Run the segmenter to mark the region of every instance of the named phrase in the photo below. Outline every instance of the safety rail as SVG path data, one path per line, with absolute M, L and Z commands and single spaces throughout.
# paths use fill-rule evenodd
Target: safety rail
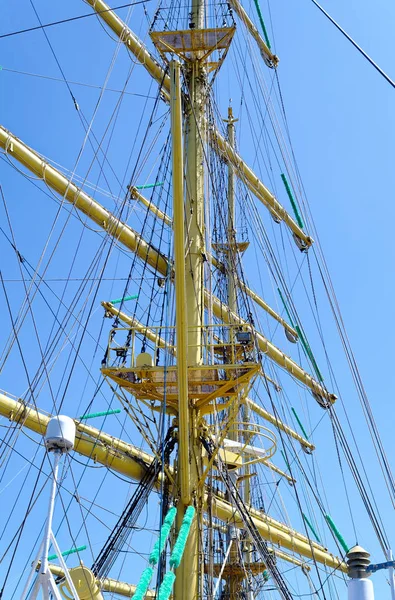
M 165 327 L 161 326 L 137 326 L 135 327 L 117 327 L 110 330 L 108 348 L 103 366 L 110 367 L 118 365 L 139 366 L 139 356 L 143 354 L 151 354 L 152 362 L 147 362 L 146 366 L 171 365 L 177 349 L 176 326 Z M 200 331 L 200 336 L 190 336 L 200 338 L 200 344 L 190 344 L 189 348 L 199 348 L 201 361 L 198 366 L 205 366 L 232 365 L 258 361 L 258 352 L 256 348 L 253 331 L 248 327 L 237 325 L 214 324 L 195 328 L 188 328 L 188 332 L 192 334 Z M 127 334 L 122 340 L 118 339 L 122 333 Z M 148 356 L 144 356 L 141 360 L 148 360 Z

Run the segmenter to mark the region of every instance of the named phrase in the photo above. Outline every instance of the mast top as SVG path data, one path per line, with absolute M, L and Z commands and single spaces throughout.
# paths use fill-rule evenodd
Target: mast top
M 198 15 L 197 6 L 190 14 L 187 20 L 183 22 L 179 19 L 171 20 L 171 16 L 166 14 L 166 9 L 160 9 L 157 13 L 150 34 L 152 41 L 166 63 L 175 55 L 179 56 L 185 63 L 199 63 L 206 68 L 208 72 L 217 70 L 224 60 L 229 48 L 236 29 L 231 10 L 227 10 L 221 15 L 212 15 L 208 14 L 203 17 Z M 155 29 L 156 23 L 165 23 L 163 30 Z
M 236 28 L 234 27 L 227 27 L 207 29 L 198 29 L 171 31 L 159 31 L 151 32 L 150 36 L 154 44 L 164 60 L 168 62 L 168 54 L 172 55 L 176 54 L 185 62 L 197 62 L 202 63 L 207 67 L 208 71 L 216 70 L 222 63 L 230 46 Z M 215 53 L 215 58 L 210 61 L 207 59 Z

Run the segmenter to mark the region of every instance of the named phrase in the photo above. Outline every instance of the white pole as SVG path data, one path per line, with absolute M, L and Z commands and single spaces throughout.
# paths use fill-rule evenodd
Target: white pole
M 27 581 L 24 588 L 21 596 L 21 600 L 24 600 L 30 588 L 33 578 L 36 574 L 36 569 L 42 550 L 43 544 L 43 540 L 41 543 L 35 559 L 32 565 L 32 567 Z
M 388 569 L 390 586 L 391 592 L 391 600 L 395 600 L 395 590 L 394 571 L 394 567 L 393 569 L 392 567 Z M 392 561 L 393 559 L 393 554 L 391 549 L 387 549 L 387 553 L 386 551 L 388 561 Z
M 373 584 L 371 580 L 366 578 L 357 578 L 355 579 L 349 579 L 348 584 L 348 600 L 374 600 L 374 591 Z
M 51 531 L 51 537 L 54 548 L 63 569 L 65 577 L 68 583 L 69 589 L 73 596 L 74 600 L 80 600 L 74 584 L 71 577 L 68 569 L 56 540 L 56 538 Z M 52 572 L 51 574 L 51 578 L 56 589 L 55 581 L 54 583 Z M 60 594 L 58 598 L 61 598 Z
M 48 554 L 51 540 L 52 524 L 55 501 L 56 490 L 57 486 L 57 481 L 59 466 L 59 462 L 62 454 L 60 450 L 55 450 L 54 454 L 53 473 L 53 478 L 51 484 L 51 490 L 49 502 L 48 516 L 45 528 L 44 539 L 44 543 L 41 561 L 40 572 L 41 574 L 45 574 L 48 568 Z

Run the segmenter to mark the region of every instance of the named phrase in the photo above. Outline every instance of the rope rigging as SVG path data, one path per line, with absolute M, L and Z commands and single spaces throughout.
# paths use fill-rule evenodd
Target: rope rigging
M 159 457 L 155 457 L 139 483 L 126 507 L 115 526 L 109 537 L 98 554 L 92 566 L 92 572 L 99 578 L 103 578 L 107 577 L 121 550 L 125 544 L 141 513 L 157 481 L 158 476 L 162 468 L 162 462 Z M 170 428 L 163 443 L 164 460 L 167 463 L 175 444 L 175 440 L 172 436 L 173 431 Z M 161 455 L 162 449 L 160 448 L 158 454 Z
M 0 39 L 9 37 L 25 33 L 42 29 L 43 30 L 46 28 L 66 23 L 71 22 L 100 14 L 107 12 L 129 7 L 149 2 L 151 0 L 137 0 L 136 2 L 125 4 L 115 7 L 103 10 L 96 13 L 88 13 L 84 15 L 81 15 L 45 24 L 41 24 L 38 26 L 16 31 L 0 35 Z
M 269 550 L 267 543 L 263 540 L 254 522 L 249 513 L 248 508 L 245 504 L 236 486 L 229 476 L 227 471 L 219 460 L 218 465 L 220 475 L 242 519 L 246 529 L 251 537 L 262 560 L 266 565 L 270 573 L 283 600 L 292 600 L 293 597 L 290 592 L 285 581 L 280 572 L 277 566 L 273 555 Z
M 379 66 L 355 41 L 346 31 L 342 28 L 316 0 L 311 0 L 313 3 L 325 16 L 342 34 L 357 50 L 379 73 L 394 89 L 395 87 L 395 83 Z
M 226 218 L 226 201 L 227 189 L 226 176 L 227 166 L 214 144 L 209 150 L 205 143 L 206 131 L 198 131 L 204 150 L 204 165 L 207 175 L 207 185 L 209 200 L 205 217 L 207 229 L 212 224 L 212 231 L 205 231 L 201 239 L 205 241 L 204 276 L 208 291 L 216 294 L 222 302 L 226 302 L 229 283 L 238 288 L 236 298 L 237 313 L 248 323 L 264 333 L 271 341 L 277 333 L 279 323 L 273 323 L 267 316 L 262 328 L 263 315 L 240 284 L 246 286 L 249 278 L 255 283 L 255 275 L 259 274 L 261 288 L 269 297 L 271 284 L 274 291 L 278 288 L 283 296 L 285 309 L 291 322 L 297 324 L 301 344 L 292 351 L 299 355 L 299 364 L 306 364 L 316 375 L 318 380 L 327 378 L 337 386 L 326 349 L 325 333 L 321 323 L 319 297 L 313 285 L 314 273 L 308 256 L 300 256 L 295 250 L 293 255 L 295 263 L 288 262 L 288 244 L 292 242 L 289 235 L 270 220 L 271 229 L 266 225 L 250 193 L 242 182 L 238 181 L 237 220 L 242 217 L 257 255 L 257 266 L 254 272 L 248 265 L 245 269 L 241 263 L 241 255 L 237 252 L 232 256 L 226 269 L 215 268 L 207 251 L 222 263 L 226 264 L 224 251 L 212 249 L 231 245 L 233 241 Z M 228 493 L 241 516 L 246 534 L 254 543 L 256 556 L 266 563 L 275 586 L 269 588 L 263 578 L 257 576 L 249 580 L 248 563 L 245 559 L 241 546 L 237 546 L 239 563 L 244 570 L 246 583 L 245 590 L 252 590 L 257 597 L 269 595 L 276 590 L 284 600 L 306 596 L 332 598 L 337 596 L 336 584 L 331 588 L 335 573 L 321 570 L 315 560 L 314 580 L 309 581 L 311 594 L 300 594 L 299 585 L 294 586 L 289 583 L 286 569 L 280 569 L 273 557 L 273 553 L 261 536 L 248 512 L 250 505 L 268 513 L 272 510 L 285 516 L 284 522 L 291 524 L 296 515 L 306 517 L 302 521 L 309 540 L 314 538 L 309 534 L 317 531 L 316 538 L 323 539 L 315 512 L 320 516 L 327 514 L 323 507 L 328 506 L 315 459 L 305 455 L 290 437 L 280 432 L 283 455 L 289 473 L 296 478 L 298 486 L 292 497 L 295 504 L 288 513 L 287 498 L 282 479 L 263 465 L 256 466 L 258 483 L 252 487 L 251 504 L 247 502 L 230 477 L 225 465 L 219 460 L 219 473 L 218 490 Z M 290 136 L 277 72 L 270 78 L 268 86 L 263 79 L 248 42 L 244 46 L 239 40 L 235 46 L 235 79 L 244 87 L 240 100 L 250 124 L 253 161 L 261 171 L 266 173 L 277 196 L 277 181 L 279 173 L 286 173 L 289 180 L 289 198 L 295 197 L 295 207 L 302 206 L 303 210 L 301 219 L 311 226 L 311 216 L 302 191 L 302 186 L 290 139 L 286 140 L 272 106 L 274 100 L 282 107 L 286 135 Z M 55 311 L 47 301 L 47 307 L 54 318 L 51 330 L 40 357 L 41 361 L 29 383 L 32 395 L 40 392 L 51 375 L 53 365 L 63 350 L 59 348 L 62 342 L 71 346 L 60 382 L 52 397 L 54 409 L 59 410 L 70 386 L 70 378 L 76 374 L 75 365 L 80 361 L 88 371 L 87 382 L 89 377 L 89 366 L 81 355 L 81 345 L 84 338 L 91 335 L 86 326 L 94 310 L 100 285 L 103 280 L 110 256 L 114 250 L 120 250 L 118 240 L 110 238 L 106 235 L 92 259 L 84 279 L 69 303 L 65 288 L 62 294 L 57 296 L 59 303 Z M 157 446 L 157 439 L 164 440 L 165 422 L 170 423 L 166 413 L 166 396 L 157 422 L 152 407 L 122 398 L 112 387 L 113 394 L 119 398 L 129 416 L 133 421 L 133 434 L 137 431 L 142 440 L 142 445 L 154 447 L 155 457 L 118 520 L 109 537 L 93 563 L 92 570 L 98 578 L 106 578 L 122 555 L 122 565 L 118 565 L 120 574 L 126 559 L 123 549 L 156 483 L 160 480 L 160 518 L 161 522 L 168 509 L 174 489 L 170 487 L 165 474 L 165 467 L 175 441 L 168 433 L 162 445 Z M 122 297 L 119 310 L 124 310 L 147 327 L 158 325 L 159 336 L 168 336 L 167 330 L 173 327 L 175 321 L 174 308 L 174 293 L 171 283 L 171 274 L 158 278 L 155 273 L 155 266 L 139 260 L 135 253 L 128 264 L 121 264 L 128 274 L 122 281 L 123 293 L 119 292 L 114 297 Z M 148 127 L 143 133 L 143 140 L 139 149 L 135 150 L 136 138 L 128 161 L 136 159 L 129 179 L 130 185 L 152 182 L 152 193 L 149 198 L 149 204 L 164 210 L 165 215 L 171 215 L 171 192 L 170 145 L 166 130 L 168 122 L 168 114 L 158 116 L 159 94 L 156 94 L 153 109 L 148 120 Z M 140 212 L 141 233 L 151 246 L 155 243 L 159 253 L 171 264 L 172 255 L 171 226 L 148 210 L 135 211 L 130 199 L 129 190 L 124 186 L 130 164 L 125 170 L 123 180 L 113 171 L 107 155 L 120 107 L 118 103 L 113 113 L 114 118 L 112 130 L 108 124 L 105 135 L 110 131 L 107 148 L 103 148 L 104 137 L 98 141 L 92 132 L 92 122 L 84 121 L 85 139 L 92 147 L 99 169 L 97 184 L 87 182 L 87 176 L 81 179 L 81 186 L 88 184 L 97 192 L 104 193 L 99 187 L 99 180 L 102 176 L 109 191 L 108 197 L 119 203 L 114 217 L 124 216 L 125 222 L 132 213 Z M 338 461 L 343 480 L 342 498 L 348 493 L 340 450 L 343 452 L 357 486 L 378 540 L 383 549 L 388 547 L 389 540 L 371 488 L 367 485 L 368 479 L 362 460 L 362 470 L 353 452 L 350 441 L 336 412 L 331 407 L 326 418 L 335 442 Z M 372 437 L 391 498 L 395 501 L 395 483 L 373 415 L 360 379 L 356 362 L 351 351 L 328 274 L 319 250 L 313 248 L 325 291 L 331 299 L 331 309 L 335 316 L 350 368 L 353 373 Z M 307 394 L 302 386 L 288 388 L 288 378 L 284 388 L 277 384 L 275 397 L 270 393 L 268 381 L 262 378 L 262 383 L 257 383 L 257 394 L 263 391 L 266 403 L 268 397 L 274 413 L 279 419 L 280 413 L 284 421 L 301 423 L 292 407 L 295 402 L 293 393 L 307 415 L 309 424 L 303 432 L 306 438 L 308 432 L 310 437 L 325 417 L 316 418 L 314 411 L 309 412 Z M 214 591 L 214 555 L 216 551 L 223 559 L 227 552 L 225 536 L 221 530 L 216 539 L 221 541 L 222 547 L 216 549 L 213 531 L 206 530 L 216 526 L 220 528 L 222 522 L 215 516 L 215 502 L 211 505 L 208 499 L 208 525 L 203 533 L 203 516 L 199 517 L 199 533 L 201 545 L 205 544 L 204 556 L 199 556 L 204 569 L 207 565 L 209 576 L 202 578 L 201 590 L 210 598 Z M 26 301 L 19 312 L 14 329 L 14 342 L 19 343 L 18 335 L 27 313 L 33 314 L 31 305 L 35 297 L 44 297 L 39 286 L 46 285 L 47 266 L 41 274 L 39 268 L 33 269 L 20 253 L 13 235 L 10 242 L 20 263 L 19 267 L 25 291 Z M 170 1 L 168 10 L 162 9 L 165 2 L 160 2 L 156 11 L 152 27 L 156 20 L 164 30 L 175 28 L 181 19 L 190 19 L 188 5 Z M 208 128 L 213 128 L 221 116 L 221 105 L 216 99 L 218 90 L 213 84 L 209 90 L 210 95 L 207 111 Z M 229 16 L 228 5 L 221 2 L 219 7 L 210 2 L 210 13 L 206 19 L 221 27 Z M 21 430 L 16 426 L 8 430 L 4 442 L 4 466 L 9 469 L 11 449 Z M 228 426 L 224 413 L 217 413 L 215 406 L 213 414 L 207 417 L 209 424 L 217 433 Z M 263 371 L 282 384 L 280 379 L 281 371 L 278 367 L 273 366 L 266 356 L 258 355 L 262 361 Z M 301 306 L 297 285 L 304 286 L 308 300 L 305 304 L 304 316 L 311 309 L 311 321 L 303 320 L 297 307 Z M 118 355 L 118 364 L 125 366 L 130 357 L 132 333 L 126 333 L 125 353 Z M 158 564 L 157 595 L 164 579 L 167 562 L 165 552 Z M 226 326 L 221 330 L 221 318 L 212 317 L 209 306 L 203 310 L 207 322 L 214 323 L 219 331 L 226 335 Z M 108 167 L 124 194 L 123 198 L 111 193 L 110 178 L 106 177 Z M 85 414 L 99 392 L 110 405 L 98 382 Z M 322 347 L 316 348 L 311 324 L 316 326 Z M 137 294 L 137 301 L 132 305 L 125 305 L 125 299 L 129 293 Z M 140 341 L 142 352 L 151 349 L 145 333 Z M 73 480 L 76 494 L 88 464 L 80 463 L 83 468 L 80 480 Z M 174 364 L 174 355 L 168 354 L 165 359 L 165 388 L 166 384 L 166 367 Z M 80 505 L 82 526 L 89 538 L 89 529 Z M 208 495 L 212 494 L 213 474 L 211 470 L 208 476 Z M 72 272 L 77 255 L 76 251 L 67 278 L 67 285 L 72 279 Z M 100 346 L 100 335 L 93 339 L 96 345 L 92 360 L 93 365 L 96 351 Z M 260 115 L 259 126 L 254 128 L 255 112 Z M 265 261 L 267 269 L 267 277 L 261 279 L 261 268 L 265 267 Z M 149 136 L 155 123 L 159 123 L 152 140 Z M 80 181 L 75 175 L 78 159 L 70 178 Z M 63 321 L 61 308 L 68 310 Z M 119 318 L 115 316 L 114 327 L 120 324 Z M 159 366 L 159 349 L 157 349 L 156 366 Z M 188 231 L 186 246 L 192 242 Z M 279 312 L 284 312 L 277 297 L 276 302 L 280 307 Z M 305 280 L 310 283 L 311 290 L 306 288 Z M 138 128 L 138 135 L 143 121 L 142 116 Z M 65 515 L 69 508 L 62 504 Z M 256 69 L 246 69 L 248 65 L 256 66 Z M 309 523 L 315 530 L 308 532 Z M 87 222 L 78 217 L 86 228 Z M 72 100 L 77 103 L 69 87 Z M 68 85 L 68 81 L 64 76 L 62 81 Z M 69 214 L 75 216 L 76 211 L 71 210 Z M 12 349 L 9 342 L 6 353 Z M 85 386 L 79 402 L 85 395 Z M 236 223 L 232 223 L 232 228 L 236 230 Z M 40 24 L 39 29 L 49 26 Z M 97 147 L 93 146 L 91 135 Z M 98 489 L 104 484 L 104 477 Z M 168 75 L 164 70 L 163 79 Z M 91 471 L 97 475 L 101 471 Z M 78 465 L 73 463 L 77 470 Z M 355 526 L 354 533 L 357 538 Z

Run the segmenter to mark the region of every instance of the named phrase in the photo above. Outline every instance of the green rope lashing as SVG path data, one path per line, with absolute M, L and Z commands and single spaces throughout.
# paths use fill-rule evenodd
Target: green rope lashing
M 180 564 L 185 548 L 187 540 L 195 513 L 195 509 L 192 505 L 187 507 L 178 535 L 177 539 L 172 552 L 170 559 L 170 567 L 177 568 Z
M 158 563 L 160 556 L 163 551 L 177 512 L 177 508 L 173 507 L 168 512 L 161 527 L 160 534 L 150 555 L 149 560 L 151 566 L 147 567 L 143 572 L 134 594 L 131 600 L 144 600 L 150 582 L 154 572 L 153 567 Z M 189 533 L 195 513 L 195 507 L 189 506 L 186 511 L 170 559 L 170 567 L 177 568 L 181 561 Z M 164 577 L 158 592 L 158 600 L 168 600 L 171 594 L 176 576 L 171 570 Z
M 298 325 L 294 325 L 291 315 L 283 295 L 281 289 L 277 288 L 279 295 L 291 325 L 296 331 L 301 341 L 305 351 L 311 362 L 318 378 L 320 382 L 324 381 L 313 354 L 310 347 L 302 333 L 300 328 Z
M 172 571 L 168 571 L 165 575 L 158 592 L 158 600 L 168 600 L 172 592 L 173 587 L 176 577 L 176 575 Z M 134 600 L 134 596 L 133 599 Z
M 135 592 L 132 597 L 133 600 L 144 600 L 145 597 L 148 590 L 148 587 L 152 578 L 154 571 L 153 567 L 147 567 L 143 572 L 141 576 Z
M 79 547 L 70 549 L 61 553 L 62 556 L 68 556 L 72 554 L 84 551 L 88 547 L 85 545 Z M 58 558 L 58 556 L 57 554 L 53 554 L 48 556 L 48 560 L 54 560 Z
M 111 410 L 83 415 L 79 416 L 80 420 L 85 420 L 104 416 L 108 416 L 121 413 L 121 409 L 113 409 Z
M 150 565 L 143 572 L 141 576 L 134 595 L 132 596 L 133 600 L 144 600 L 151 580 L 154 572 L 154 567 L 158 562 L 161 554 L 164 549 L 167 540 L 177 512 L 176 507 L 171 507 L 166 516 L 162 525 L 159 536 L 149 557 L 149 561 Z M 170 591 L 171 593 L 172 586 L 171 585 Z
M 138 295 L 130 295 L 132 296 L 128 296 L 120 298 L 113 300 L 110 301 L 111 304 L 119 304 L 119 303 L 137 299 L 138 297 Z
M 255 4 L 258 16 L 262 29 L 266 43 L 269 49 L 271 49 L 271 46 L 269 38 L 267 32 L 260 6 L 258 0 L 254 0 L 254 4 Z
M 304 519 L 309 528 L 313 534 L 317 542 L 321 544 L 319 537 L 316 532 L 315 529 L 310 521 L 307 516 L 303 513 L 302 514 Z
M 162 553 L 164 549 L 172 526 L 177 512 L 177 508 L 173 507 L 169 509 L 169 510 L 163 522 L 160 532 L 159 536 L 149 557 L 149 564 L 153 565 L 157 564 Z
M 283 182 L 293 209 L 296 220 L 300 228 L 303 229 L 304 225 L 301 217 L 299 211 L 298 207 L 294 198 L 293 194 L 286 177 L 282 172 L 281 177 Z
M 185 549 L 187 540 L 195 514 L 195 509 L 192 505 L 187 507 L 179 532 L 170 557 L 170 566 L 174 569 L 179 566 Z M 176 576 L 171 570 L 165 576 L 159 589 L 158 600 L 168 600 L 171 595 Z
M 285 310 L 289 320 L 290 324 L 293 328 L 295 328 L 291 316 L 284 298 L 280 288 L 277 288 L 279 295 Z
M 348 553 L 349 549 L 349 548 L 345 541 L 343 537 L 340 533 L 332 519 L 329 515 L 325 515 L 325 518 L 327 521 L 335 536 L 339 542 L 346 554 Z
M 292 406 L 291 409 L 297 421 L 302 432 L 306 439 L 310 438 L 309 437 L 306 432 L 294 408 Z
M 316 362 L 310 347 L 303 335 L 298 325 L 297 326 L 296 324 L 295 329 L 296 330 L 308 357 L 310 358 L 311 362 L 316 373 L 318 379 L 322 382 L 324 381 L 321 373 Z
M 157 182 L 159 183 L 141 185 L 139 186 L 134 186 L 137 190 L 155 188 L 153 187 L 161 186 L 165 183 L 163 182 Z

